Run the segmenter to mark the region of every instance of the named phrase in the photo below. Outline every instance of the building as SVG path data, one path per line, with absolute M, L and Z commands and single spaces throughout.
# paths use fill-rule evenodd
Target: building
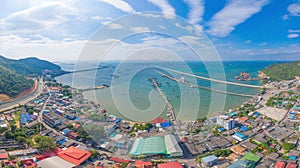
M 52 156 L 54 157 L 50 157 L 42 160 L 37 163 L 38 165 L 38 167 L 45 168 L 61 167 L 68 168 L 72 168 L 76 166 L 76 165 L 69 162 L 57 156 Z
M 59 116 L 56 115 L 58 114 L 52 113 L 45 113 L 42 118 L 44 122 L 48 125 L 52 127 L 55 127 L 61 124 L 62 122 L 62 121 Z
M 183 152 L 176 139 L 174 135 L 167 135 L 163 138 L 165 138 L 165 142 L 166 146 L 167 154 L 168 155 L 172 157 L 178 157 L 183 156 Z
M 243 141 L 247 139 L 248 137 L 248 136 L 240 132 L 236 132 L 232 137 L 238 140 L 239 141 Z
M 218 163 L 218 159 L 215 155 L 212 155 L 204 157 L 201 159 L 201 163 L 203 167 L 211 167 L 217 164 Z
M 230 118 L 228 117 L 230 116 L 225 115 L 221 115 L 217 117 L 217 124 L 221 126 L 227 130 L 230 130 L 235 128 L 235 120 L 234 120 Z
M 278 161 L 278 163 L 277 161 L 274 167 L 275 168 L 285 168 L 286 162 L 282 161 Z
M 226 168 L 250 168 L 254 167 L 252 162 L 251 161 L 243 160 L 239 160 L 235 162 Z
M 176 139 L 173 135 L 167 135 L 165 136 L 155 136 L 143 138 L 138 138 L 133 145 L 133 146 L 130 152 L 131 157 L 148 156 L 159 155 L 163 155 L 167 157 L 178 157 L 183 156 L 183 152 Z
M 248 153 L 241 159 L 253 162 L 254 164 L 258 163 L 261 158 L 258 156 L 250 152 Z
M 178 162 L 170 162 L 168 163 L 164 163 L 158 164 L 158 168 L 183 168 L 183 166 Z
M 64 150 L 63 150 L 57 153 L 58 156 L 63 159 L 77 166 L 81 164 L 91 156 L 91 153 L 87 151 L 77 148 L 73 146 L 72 146 Z

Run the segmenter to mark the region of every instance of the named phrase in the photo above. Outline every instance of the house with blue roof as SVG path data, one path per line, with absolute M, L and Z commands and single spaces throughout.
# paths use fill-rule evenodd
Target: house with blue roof
M 255 166 L 253 162 L 245 160 L 239 160 L 235 162 L 226 168 L 253 168 Z
M 204 157 L 201 159 L 201 163 L 203 167 L 211 167 L 217 164 L 218 164 L 218 159 L 215 155 L 212 155 Z
M 243 141 L 249 138 L 248 137 L 248 136 L 240 132 L 236 132 L 232 137 L 238 140 L 239 141 Z

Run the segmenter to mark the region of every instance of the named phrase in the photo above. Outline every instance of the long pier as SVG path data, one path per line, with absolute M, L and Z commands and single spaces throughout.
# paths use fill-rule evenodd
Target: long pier
M 84 72 L 97 70 L 101 69 L 110 68 L 107 66 L 101 66 L 103 67 L 99 67 L 84 69 L 69 71 L 65 72 L 67 73 L 75 73 Z
M 163 68 L 163 69 L 174 72 L 178 74 L 184 75 L 200 79 L 204 80 L 208 80 L 209 81 L 221 83 L 233 85 L 238 86 L 253 88 L 260 89 L 265 88 L 262 86 L 253 85 L 238 83 L 226 81 L 215 79 L 205 77 L 201 76 L 199 76 L 187 73 L 180 71 L 175 70 L 168 68 Z
M 99 86 L 91 87 L 83 89 L 79 89 L 80 92 L 84 92 L 88 91 L 102 89 L 110 87 L 106 85 L 101 85 L 103 86 Z
M 168 110 L 168 111 L 170 114 L 170 119 L 171 121 L 175 121 L 176 119 L 176 118 L 173 106 L 171 104 L 164 93 L 162 91 L 159 87 L 159 85 L 156 80 L 155 78 L 150 78 L 152 79 L 148 79 L 152 82 L 153 86 L 155 86 L 156 89 L 164 100 L 167 106 Z
M 185 81 L 181 81 L 175 78 L 161 72 L 156 70 L 153 71 L 155 71 L 161 75 L 170 79 L 178 83 L 180 83 L 188 85 L 193 88 L 199 88 L 211 91 L 220 93 L 224 94 L 235 95 L 233 96 L 248 97 L 254 97 L 254 95 L 241 94 L 232 92 L 229 92 L 218 90 L 213 89 L 197 85 L 195 85 Z

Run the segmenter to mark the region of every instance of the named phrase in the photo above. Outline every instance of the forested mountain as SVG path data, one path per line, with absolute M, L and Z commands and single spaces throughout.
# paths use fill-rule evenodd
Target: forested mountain
M 61 67 L 57 65 L 50 62 L 31 57 L 32 58 L 27 58 L 18 60 L 10 59 L 0 56 L 0 94 L 2 94 L 6 95 L 10 97 L 14 97 L 16 96 L 21 92 L 32 87 L 34 83 L 33 80 L 27 79 L 26 76 L 40 76 L 50 74 L 48 75 L 56 76 L 65 73 L 61 68 Z
M 290 80 L 296 78 L 294 77 L 300 75 L 300 61 L 293 61 L 295 62 L 280 63 L 274 64 L 270 66 L 263 70 L 264 73 L 272 79 L 279 80 Z
M 46 71 L 52 75 L 58 75 L 65 72 L 62 69 L 61 71 L 61 67 L 57 65 L 47 61 L 32 57 L 18 60 L 10 59 L 0 56 L 0 65 L 1 65 L 6 68 L 19 74 L 26 75 L 34 76 L 35 75 L 41 75 L 46 72 Z
M 26 79 L 25 77 L 9 70 L 6 68 L 0 65 L 0 94 L 4 94 L 10 96 L 8 97 L 13 97 L 17 96 L 20 92 L 26 90 L 26 89 L 30 89 L 33 85 L 34 84 L 33 80 Z

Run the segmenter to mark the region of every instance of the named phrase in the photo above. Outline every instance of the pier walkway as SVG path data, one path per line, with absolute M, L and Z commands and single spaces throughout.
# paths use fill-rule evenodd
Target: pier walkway
M 167 106 L 168 110 L 168 112 L 170 113 L 170 117 L 169 115 L 171 121 L 175 121 L 176 119 L 176 118 L 173 106 L 171 104 L 166 96 L 159 87 L 159 85 L 156 80 L 155 78 L 150 78 L 152 79 L 148 79 L 152 82 L 153 85 L 159 93 L 164 100 Z
M 209 88 L 197 85 L 195 85 L 185 81 L 180 81 L 180 80 L 170 76 L 159 71 L 155 70 L 153 71 L 155 71 L 161 75 L 174 81 L 178 83 L 180 83 L 188 85 L 192 88 L 199 88 L 207 90 L 216 92 L 224 94 L 235 95 L 233 96 L 248 97 L 254 97 L 254 95 L 241 94 L 237 93 L 231 92 L 222 91 Z
M 83 89 L 79 89 L 80 92 L 84 92 L 88 91 L 102 89 L 110 87 L 106 85 L 101 85 L 103 86 L 99 86 L 91 87 Z
M 162 68 L 165 70 L 174 72 L 178 74 L 184 75 L 196 78 L 204 80 L 208 80 L 209 81 L 221 83 L 233 85 L 238 86 L 253 88 L 261 89 L 265 87 L 263 86 L 252 85 L 246 84 L 238 83 L 226 81 L 215 79 L 205 77 L 201 76 L 199 76 L 187 73 L 180 71 L 175 70 L 168 68 Z

